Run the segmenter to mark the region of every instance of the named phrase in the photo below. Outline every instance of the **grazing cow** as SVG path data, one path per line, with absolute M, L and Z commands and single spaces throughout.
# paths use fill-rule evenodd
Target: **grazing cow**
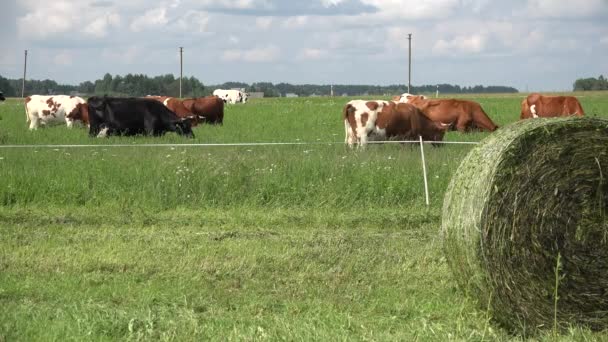
M 40 124 L 45 124 L 65 120 L 68 128 L 73 126 L 74 121 L 80 121 L 84 124 L 89 124 L 89 117 L 88 108 L 84 99 L 75 96 L 61 95 L 44 96 L 42 95 L 33 95 L 25 98 L 26 122 L 30 122 L 29 129 L 32 130 L 37 129 Z
M 181 118 L 167 108 L 161 103 L 153 99 L 108 97 L 103 97 L 92 97 L 88 99 L 88 103 L 90 119 L 90 125 L 89 136 L 94 137 L 101 137 L 109 135 L 133 135 L 142 134 L 147 135 L 160 136 L 169 131 L 188 137 L 195 138 L 191 128 L 191 121 L 196 120 L 193 117 Z
M 578 116 L 584 116 L 584 111 L 577 98 L 572 96 L 546 96 L 536 93 L 532 93 L 521 102 L 521 112 L 520 119 L 544 117 L 553 117 L 577 115 Z
M 219 98 L 215 96 L 208 96 L 204 97 L 183 99 L 182 104 L 194 115 L 200 116 L 204 116 L 205 118 L 204 122 L 212 124 L 223 124 L 224 112 L 224 102 Z
M 233 104 L 235 104 L 239 102 L 246 103 L 247 99 L 247 95 L 239 90 L 232 90 L 216 89 L 213 93 L 213 95 L 218 97 L 224 101 L 224 103 Z
M 162 103 L 169 109 L 179 116 L 180 118 L 184 118 L 193 116 L 193 113 L 187 108 L 183 105 L 182 101 L 177 98 L 164 96 L 146 96 L 146 98 L 150 98 L 158 101 Z M 199 122 L 202 122 L 206 119 L 202 116 L 195 116 L 196 120 L 192 120 L 192 125 L 196 127 Z
M 346 136 L 345 141 L 351 148 L 356 142 L 360 147 L 364 147 L 369 139 L 375 140 L 398 139 L 419 139 L 419 135 L 426 141 L 441 141 L 449 125 L 434 122 L 423 115 L 421 111 L 414 106 L 409 104 L 384 101 L 353 100 L 347 103 L 343 110 L 343 116 Z
M 0 91 L 0 101 L 5 101 L 5 96 L 4 98 L 3 92 Z
M 498 127 L 488 116 L 484 111 L 479 103 L 473 101 L 454 99 L 438 99 L 430 100 L 422 96 L 417 96 L 412 95 L 404 97 L 407 102 L 417 107 L 430 119 L 436 122 L 452 123 L 452 130 L 457 130 L 461 132 L 465 132 L 477 129 L 491 131 L 495 131 Z

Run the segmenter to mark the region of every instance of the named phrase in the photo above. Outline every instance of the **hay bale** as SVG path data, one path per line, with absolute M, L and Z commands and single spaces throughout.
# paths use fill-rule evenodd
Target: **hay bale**
M 469 295 L 475 298 L 483 309 L 489 308 L 494 318 L 512 332 L 533 331 L 539 329 L 552 329 L 555 321 L 561 330 L 572 324 L 581 324 L 598 331 L 608 327 L 608 121 L 594 118 L 566 118 L 525 120 L 499 130 L 473 149 L 460 165 L 449 186 L 444 201 L 442 228 L 446 257 L 459 286 Z M 555 304 L 556 272 L 558 300 Z

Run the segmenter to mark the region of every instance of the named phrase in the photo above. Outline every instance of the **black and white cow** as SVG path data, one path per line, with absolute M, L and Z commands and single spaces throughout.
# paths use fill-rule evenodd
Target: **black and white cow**
M 2 91 L 0 91 L 0 101 L 5 101 L 5 98 Z
M 90 128 L 89 132 L 89 136 L 94 137 L 102 137 L 110 135 L 135 135 L 140 134 L 147 135 L 160 136 L 164 134 L 168 131 L 176 133 L 187 137 L 194 138 L 191 126 L 194 117 L 181 118 L 158 101 L 152 99 L 111 97 L 103 96 L 105 97 L 92 97 L 88 99 Z

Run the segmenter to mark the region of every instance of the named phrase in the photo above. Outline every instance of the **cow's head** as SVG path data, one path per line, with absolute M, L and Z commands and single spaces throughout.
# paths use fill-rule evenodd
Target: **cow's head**
M 181 135 L 190 138 L 194 138 L 194 135 L 192 129 L 192 124 L 194 120 L 196 120 L 194 116 L 190 116 L 188 117 L 182 118 L 178 120 L 173 123 L 174 125 L 175 132 L 179 135 Z
M 425 137 L 427 140 L 436 141 L 442 141 L 446 132 L 450 129 L 453 123 L 449 123 L 437 122 L 431 121 L 431 128 L 429 132 L 426 133 L 429 134 Z M 438 144 L 434 145 L 437 146 Z
M 242 92 L 242 103 L 246 103 L 248 99 L 249 95 L 248 93 L 244 92 Z
M 78 103 L 72 111 L 72 112 L 68 113 L 66 116 L 73 121 L 82 121 L 83 124 L 88 125 L 89 123 L 89 116 L 88 105 L 85 103 Z

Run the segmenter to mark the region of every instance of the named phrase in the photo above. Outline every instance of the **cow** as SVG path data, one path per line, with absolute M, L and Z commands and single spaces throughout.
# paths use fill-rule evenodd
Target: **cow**
M 5 101 L 6 99 L 4 96 L 3 92 L 1 90 L 0 93 L 0 101 Z
M 368 139 L 378 140 L 397 139 L 419 139 L 419 135 L 426 141 L 441 141 L 449 126 L 444 124 L 434 122 L 429 119 L 417 108 L 410 104 L 385 101 L 354 100 L 347 103 L 343 110 L 343 116 L 345 128 L 345 143 L 352 148 L 356 142 L 360 148 L 366 146 Z
M 29 129 L 34 130 L 38 128 L 40 124 L 47 124 L 53 122 L 60 122 L 65 121 L 68 128 L 72 128 L 75 121 L 80 121 L 84 124 L 89 124 L 89 118 L 88 107 L 85 100 L 77 96 L 59 95 L 43 96 L 45 95 L 33 95 L 25 98 L 25 103 L 26 123 L 30 122 Z
M 194 138 L 191 126 L 191 122 L 196 119 L 192 117 L 181 118 L 157 100 L 141 98 L 99 97 L 95 96 L 88 99 L 89 116 L 90 122 L 89 136 L 94 137 L 102 137 L 110 135 L 124 135 L 128 136 L 141 134 L 145 135 L 162 136 L 168 131 L 173 132 L 187 137 Z
M 431 100 L 423 96 L 418 96 L 411 95 L 405 96 L 405 100 L 418 108 L 430 119 L 436 122 L 451 123 L 451 130 L 457 130 L 462 133 L 477 129 L 490 131 L 491 132 L 495 131 L 498 127 L 489 117 L 482 108 L 480 104 L 474 101 L 455 99 L 435 99 Z
M 211 124 L 218 124 L 222 125 L 224 116 L 224 102 L 219 98 L 215 96 L 205 96 L 207 97 L 191 98 L 183 99 L 182 103 L 193 115 L 204 116 L 205 118 L 204 122 Z
M 232 89 L 232 90 L 217 89 L 213 91 L 213 95 L 218 97 L 224 101 L 224 103 L 233 104 L 235 104 L 239 102 L 246 103 L 247 99 L 247 95 L 245 95 L 246 93 L 239 91 L 241 90 L 236 90 Z
M 169 109 L 179 116 L 179 117 L 184 118 L 193 116 L 193 113 L 187 108 L 183 105 L 182 101 L 177 98 L 165 96 L 151 96 L 149 95 L 145 98 L 150 98 L 158 101 L 162 103 Z M 192 123 L 193 126 L 197 126 L 198 123 L 205 121 L 205 117 L 201 116 L 195 116 L 196 120 L 193 120 Z
M 577 98 L 572 96 L 546 96 L 536 93 L 532 93 L 525 98 L 521 103 L 521 109 L 520 120 L 523 119 L 543 117 L 549 117 L 570 116 L 574 115 L 579 116 L 584 116 L 585 114 L 581 105 Z

